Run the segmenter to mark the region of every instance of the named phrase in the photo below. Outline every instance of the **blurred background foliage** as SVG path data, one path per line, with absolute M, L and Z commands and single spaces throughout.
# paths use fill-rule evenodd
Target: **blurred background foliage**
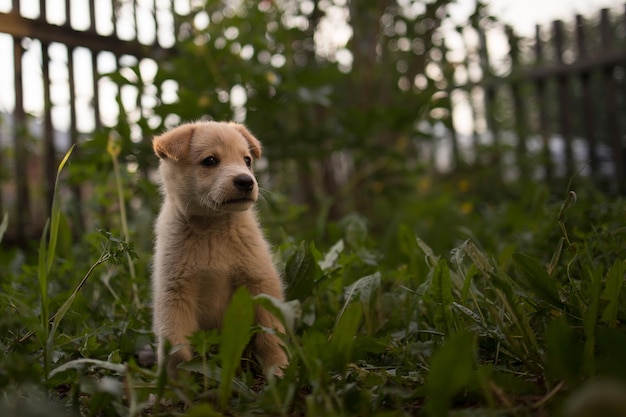
M 297 221 L 298 236 L 324 235 L 326 223 L 356 211 L 382 228 L 419 192 L 417 178 L 427 172 L 416 143 L 430 139 L 424 128 L 442 121 L 434 111 L 446 98 L 442 91 L 441 78 L 431 79 L 426 70 L 431 56 L 444 54 L 439 26 L 446 17 L 450 0 L 439 0 L 424 4 L 419 14 L 409 3 L 358 1 L 339 7 L 329 1 L 305 2 L 244 1 L 238 2 L 208 1 L 204 6 L 179 19 L 176 50 L 172 56 L 160 62 L 154 81 L 159 97 L 175 82 L 176 100 L 155 102 L 151 112 L 136 122 L 145 134 L 157 133 L 179 122 L 201 119 L 234 120 L 245 123 L 263 142 L 265 162 L 258 164 L 262 187 L 266 190 L 262 204 L 276 215 L 276 222 L 287 227 L 289 219 Z M 141 171 L 157 165 L 149 147 L 149 137 L 136 143 L 130 140 L 131 121 L 126 127 L 123 121 L 115 129 L 125 144 L 126 156 L 136 160 Z M 319 29 L 329 8 L 337 12 L 350 14 L 349 25 L 340 29 L 351 33 L 349 43 L 337 50 L 323 44 L 330 42 L 334 32 L 332 28 Z M 131 76 L 110 74 L 118 83 L 131 85 L 141 91 L 145 88 L 141 71 L 138 65 Z M 418 87 L 413 81 L 420 73 L 425 81 Z

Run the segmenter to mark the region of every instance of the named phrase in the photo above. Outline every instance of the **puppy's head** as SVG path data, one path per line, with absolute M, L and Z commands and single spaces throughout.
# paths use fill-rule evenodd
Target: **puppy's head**
M 261 147 L 259 141 L 242 125 L 236 123 L 214 122 L 198 122 L 182 125 L 154 138 L 153 143 L 154 151 L 161 161 L 160 170 L 166 199 L 170 199 L 182 210 L 189 215 L 199 216 L 246 210 L 251 207 L 258 197 L 258 186 L 252 170 L 253 159 L 261 157 Z

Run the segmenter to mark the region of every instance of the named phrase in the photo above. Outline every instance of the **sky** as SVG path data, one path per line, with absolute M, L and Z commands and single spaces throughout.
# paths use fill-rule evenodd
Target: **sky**
M 557 19 L 569 20 L 576 14 L 587 16 L 596 14 L 599 9 L 604 8 L 623 9 L 624 5 L 624 0 L 490 0 L 492 13 L 504 22 L 512 25 L 516 29 L 518 33 L 527 36 L 533 36 L 536 24 L 545 25 Z M 467 3 L 463 0 L 459 0 L 459 3 Z
M 489 0 L 491 13 L 504 22 L 512 25 L 519 34 L 527 36 L 534 36 L 536 23 L 545 26 L 555 19 L 571 21 L 577 13 L 586 16 L 597 15 L 599 9 L 605 7 L 621 12 L 624 7 L 624 0 Z M 53 81 L 52 100 L 57 106 L 53 119 L 56 129 L 67 130 L 69 123 L 69 110 L 67 88 L 63 88 L 63 83 L 67 84 L 67 70 L 62 67 L 67 58 L 62 47 L 50 51 L 52 62 L 51 74 Z M 41 54 L 36 52 L 39 48 L 35 48 L 31 51 L 27 49 L 24 58 L 24 79 L 28 81 L 25 86 L 25 102 L 26 112 L 37 114 L 42 112 Z M 89 104 L 92 95 L 89 71 L 84 71 L 84 77 L 77 90 L 78 130 L 88 132 L 94 128 L 93 113 Z M 15 106 L 12 92 L 13 82 L 12 66 L 3 63 L 0 67 L 0 112 L 11 112 Z M 81 31 L 88 26 L 87 0 L 72 0 L 71 4 L 76 5 L 70 12 L 73 27 Z M 462 24 L 472 12 L 475 0 L 458 0 L 450 9 L 452 24 Z M 56 24 L 63 24 L 65 13 L 65 0 L 46 0 L 49 19 Z M 21 0 L 21 15 L 35 19 L 39 14 L 39 0 Z M 12 60 L 12 42 L 10 36 L 0 34 L 0 62 L 5 62 L 9 56 Z M 151 10 L 154 0 L 136 0 L 138 7 L 138 19 L 151 18 Z M 114 85 L 102 81 L 101 90 L 107 100 L 114 100 L 116 92 Z M 105 56 L 97 62 L 101 72 L 112 71 L 115 67 L 111 57 L 107 60 Z M 133 38 L 132 19 L 126 13 L 126 24 L 119 27 L 131 27 L 119 33 L 122 38 Z M 503 44 L 504 40 L 492 37 L 490 47 L 496 57 L 499 50 L 506 54 Z M 334 32 L 339 43 L 346 42 L 348 38 L 345 31 L 341 35 L 336 22 L 331 22 L 328 29 Z M 85 52 L 75 54 L 76 66 L 90 66 L 89 55 Z M 100 33 L 112 32 L 112 26 L 107 19 L 101 19 L 95 23 Z M 109 114 L 102 114 L 105 124 L 114 124 L 117 117 L 116 106 L 108 106 L 115 107 Z M 13 0 L 0 0 L 0 11 L 5 13 L 11 10 Z M 136 93 L 128 92 L 121 98 L 132 107 L 136 98 Z M 155 63 L 145 62 L 145 73 L 154 73 L 156 69 Z M 164 10 L 168 4 L 168 0 L 156 0 L 157 10 Z M 154 32 L 139 34 L 139 40 L 150 39 L 155 36 Z M 171 35 L 156 34 L 162 42 L 171 42 Z M 188 4 L 188 0 L 175 0 L 177 11 L 182 12 L 180 4 Z M 96 13 L 101 16 L 111 16 L 110 10 L 100 9 Z M 124 18 L 124 8 L 132 3 L 123 0 L 121 13 Z M 110 2 L 99 1 L 95 4 L 102 7 Z M 334 0 L 337 4 L 346 0 Z M 452 36 L 450 46 L 454 47 Z M 80 85 L 89 87 L 83 90 Z M 341 19 L 340 13 L 337 18 Z

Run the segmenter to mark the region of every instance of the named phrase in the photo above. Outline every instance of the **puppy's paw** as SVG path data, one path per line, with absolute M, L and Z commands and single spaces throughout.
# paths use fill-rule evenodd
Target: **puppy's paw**
M 257 334 L 255 341 L 255 353 L 261 365 L 264 375 L 268 376 L 273 375 L 277 377 L 282 377 L 284 374 L 283 370 L 288 366 L 289 361 L 287 355 L 284 351 L 282 341 L 276 335 L 266 334 Z

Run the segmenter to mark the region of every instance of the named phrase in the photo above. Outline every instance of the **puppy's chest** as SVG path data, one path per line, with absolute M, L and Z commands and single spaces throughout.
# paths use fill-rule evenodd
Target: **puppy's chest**
M 242 252 L 235 242 L 223 236 L 217 235 L 191 235 L 179 243 L 180 247 L 183 248 L 181 260 L 185 268 L 203 280 L 227 280 L 233 285 L 237 285 L 238 277 L 245 272 L 245 258 Z

